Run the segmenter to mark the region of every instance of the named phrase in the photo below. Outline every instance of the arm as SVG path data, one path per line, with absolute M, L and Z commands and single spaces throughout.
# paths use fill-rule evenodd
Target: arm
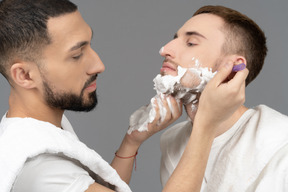
M 216 135 L 217 129 L 221 124 L 223 122 L 231 116 L 237 108 L 243 104 L 245 100 L 245 80 L 248 74 L 248 70 L 246 69 L 237 73 L 233 78 L 227 81 L 227 77 L 230 75 L 233 65 L 231 62 L 219 71 L 213 79 L 208 83 L 201 96 L 197 113 L 195 117 L 193 129 L 190 138 L 178 165 L 164 187 L 163 191 L 183 191 L 196 192 L 200 191 L 211 147 L 214 139 Z
M 162 102 L 167 111 L 166 116 L 164 121 L 159 126 L 157 123 L 160 117 L 159 110 L 156 106 L 156 116 L 153 122 L 148 125 L 148 131 L 138 132 L 140 131 L 134 131 L 130 134 L 126 134 L 116 154 L 121 157 L 132 157 L 125 159 L 119 158 L 115 156 L 111 164 L 112 167 L 116 169 L 121 178 L 127 183 L 129 183 L 133 169 L 134 159 L 133 155 L 135 155 L 141 144 L 151 136 L 158 132 L 167 127 L 180 117 L 182 113 L 182 108 L 183 107 L 179 108 L 178 104 L 172 96 L 168 96 L 169 98 L 162 99 Z M 173 112 L 168 109 L 170 109 L 168 105 L 167 99 L 170 99 L 173 108 Z M 154 105 L 158 106 L 156 100 Z
M 155 103 L 156 107 L 156 116 L 153 122 L 148 125 L 148 131 L 138 132 L 140 131 L 133 131 L 130 135 L 126 134 L 117 152 L 117 156 L 126 157 L 134 156 L 141 144 L 151 136 L 156 133 L 160 131 L 168 126 L 180 117 L 182 113 L 182 106 L 180 109 L 178 105 L 179 105 L 173 97 L 169 96 L 170 101 L 173 109 L 173 113 L 169 107 L 166 98 L 162 100 L 164 106 L 167 110 L 166 116 L 164 121 L 159 125 L 157 124 L 160 117 L 159 111 L 157 103 Z M 132 174 L 134 162 L 134 158 L 129 158 L 125 159 L 114 157 L 113 161 L 112 161 L 111 165 L 117 172 L 123 181 L 124 181 L 128 184 L 130 180 Z M 95 184 L 90 185 L 86 192 L 92 192 L 97 191 L 102 192 L 106 192 L 113 191 L 97 183 L 93 183 Z

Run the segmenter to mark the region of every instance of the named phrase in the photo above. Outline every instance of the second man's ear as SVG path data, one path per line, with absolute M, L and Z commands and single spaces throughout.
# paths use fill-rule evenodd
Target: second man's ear
M 237 56 L 234 62 L 233 61 L 234 67 L 233 65 L 232 71 L 235 72 L 240 71 L 246 68 L 246 61 L 244 57 L 240 56 L 238 58 Z
M 245 57 L 241 56 L 236 56 L 234 65 L 238 65 L 243 63 L 244 65 L 245 63 L 245 67 L 247 65 Z
M 243 63 L 245 65 L 244 68 L 248 65 L 247 64 L 246 60 L 244 56 L 236 55 L 230 55 L 228 56 L 227 56 L 222 60 L 220 65 L 216 67 L 218 68 L 218 69 L 222 67 L 222 65 L 224 65 L 228 63 L 231 63 L 232 62 L 234 66 L 236 66 Z

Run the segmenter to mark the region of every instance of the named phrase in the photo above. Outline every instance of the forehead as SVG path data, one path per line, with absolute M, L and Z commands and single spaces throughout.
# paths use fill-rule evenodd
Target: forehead
M 72 13 L 65 14 L 61 16 L 49 19 L 47 25 L 49 34 L 52 40 L 52 46 L 59 47 L 57 48 L 61 47 L 64 49 L 69 49 L 71 46 L 80 41 L 87 41 L 89 42 L 91 40 L 92 32 L 90 27 L 84 20 L 81 15 L 79 11 L 76 11 Z
M 202 35 L 208 40 L 213 40 L 220 39 L 224 41 L 224 36 L 223 29 L 224 23 L 223 19 L 218 16 L 212 14 L 208 14 L 204 13 L 205 14 L 200 14 L 192 17 L 178 30 L 177 35 L 179 36 L 186 33 L 190 31 L 194 31 Z

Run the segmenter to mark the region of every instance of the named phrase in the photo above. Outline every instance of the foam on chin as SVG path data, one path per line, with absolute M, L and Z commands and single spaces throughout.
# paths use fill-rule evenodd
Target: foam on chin
M 163 76 L 159 74 L 154 78 L 154 89 L 156 90 L 157 94 L 163 93 L 164 94 L 173 95 L 176 99 L 180 99 L 185 104 L 187 104 L 193 102 L 197 102 L 197 94 L 202 92 L 207 83 L 213 78 L 216 73 L 216 72 L 213 73 L 211 69 L 207 68 L 200 68 L 202 67 L 196 68 L 183 68 L 179 66 L 178 65 L 177 71 L 178 69 L 178 75 L 176 76 L 167 75 Z M 196 77 L 200 80 L 198 84 L 188 87 L 183 86 L 180 82 L 186 72 L 192 73 L 189 75 L 193 75 Z M 184 101 L 181 99 L 185 98 L 185 100 Z
M 167 75 L 161 76 L 163 75 L 159 74 L 153 79 L 154 85 L 154 89 L 156 90 L 157 94 L 163 93 L 164 94 L 170 94 L 174 92 L 174 85 L 179 84 L 181 79 L 187 71 L 187 68 L 183 68 L 179 66 L 178 65 L 177 71 L 178 69 L 178 74 L 177 76 Z
M 168 97 L 164 97 L 167 95 L 173 95 L 180 107 L 180 99 L 184 104 L 193 103 L 191 107 L 192 111 L 195 111 L 198 107 L 195 105 L 198 101 L 197 94 L 201 93 L 206 85 L 214 76 L 216 72 L 213 73 L 211 69 L 205 68 L 183 68 L 178 65 L 178 75 L 176 76 L 167 75 L 163 76 L 159 74 L 154 78 L 154 88 L 156 91 L 157 95 L 151 99 L 150 104 L 142 107 L 133 113 L 130 117 L 130 121 L 129 128 L 127 132 L 129 135 L 135 130 L 141 131 L 148 131 L 148 123 L 152 123 L 156 117 L 155 104 L 156 101 L 159 108 L 160 118 L 157 123 L 159 124 L 163 121 L 165 117 L 167 112 L 161 99 L 166 99 L 170 110 L 173 110 L 171 103 Z M 196 75 L 194 76 L 200 79 L 199 83 L 190 87 L 184 87 L 181 83 L 182 77 L 188 72 L 193 74 L 190 75 Z

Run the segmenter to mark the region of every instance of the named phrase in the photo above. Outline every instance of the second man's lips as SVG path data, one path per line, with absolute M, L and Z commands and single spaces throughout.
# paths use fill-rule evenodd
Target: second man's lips
M 162 65 L 162 69 L 166 69 L 164 68 L 172 70 L 177 71 L 177 66 L 169 61 L 170 60 L 165 60 Z
M 177 65 L 173 63 L 174 62 L 168 60 L 164 60 L 164 61 L 162 65 L 162 69 L 161 67 L 160 71 L 162 75 L 165 74 L 178 75 L 176 74 L 177 72 Z

